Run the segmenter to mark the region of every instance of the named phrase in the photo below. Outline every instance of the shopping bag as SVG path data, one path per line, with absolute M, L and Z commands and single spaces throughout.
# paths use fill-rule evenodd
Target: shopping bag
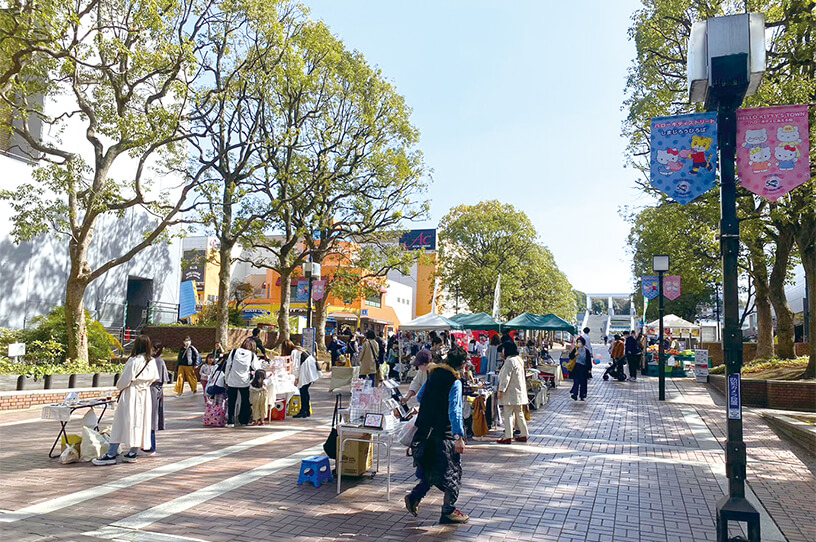
M 532 419 L 531 413 L 529 407 L 529 405 L 523 405 L 523 413 L 526 421 L 531 421 Z
M 224 371 L 216 370 L 210 377 L 207 382 L 207 386 L 205 390 L 205 393 L 210 396 L 214 396 L 224 394 L 226 393 L 225 378 Z
M 337 437 L 338 435 L 336 426 L 338 421 L 338 412 L 341 407 L 342 402 L 340 393 L 336 394 L 336 400 L 332 420 L 332 427 L 328 436 L 323 446 L 324 451 L 329 458 L 337 460 Z
M 61 450 L 65 450 L 67 447 L 74 446 L 78 448 L 83 438 L 79 435 L 75 435 L 71 434 L 66 436 L 61 436 L 60 443 L 61 441 Z
M 74 444 L 75 445 L 70 445 L 65 448 L 60 455 L 59 458 L 61 464 L 68 464 L 78 462 L 80 455 L 76 448 L 78 446 Z
M 576 364 L 577 363 L 575 358 L 571 358 L 566 367 L 569 372 L 572 373 L 575 368 Z
M 210 427 L 225 427 L 227 420 L 227 415 L 222 401 L 212 401 L 206 405 L 203 417 L 203 425 Z
M 417 429 L 415 423 L 417 418 L 411 418 L 405 425 L 401 431 L 399 437 L 399 442 L 404 445 L 410 447 Z
M 103 456 L 109 450 L 109 442 L 103 435 L 91 428 L 87 427 L 83 427 L 83 431 L 82 440 L 80 444 L 80 461 L 90 461 Z
M 302 404 L 301 403 L 301 399 L 299 395 L 294 395 L 289 401 L 288 406 L 287 413 L 290 417 L 298 415 L 300 413 Z
M 87 413 L 83 416 L 82 423 L 83 426 L 93 428 L 97 426 L 98 421 L 98 417 L 95 412 L 93 408 L 90 408 Z

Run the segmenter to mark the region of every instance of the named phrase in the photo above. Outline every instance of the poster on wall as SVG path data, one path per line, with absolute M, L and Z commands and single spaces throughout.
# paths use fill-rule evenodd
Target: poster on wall
M 717 161 L 717 125 L 715 111 L 706 113 L 653 118 L 651 122 L 651 146 L 650 179 L 653 186 L 678 203 L 686 205 L 714 187 L 716 183 Z
M 670 300 L 676 300 L 681 294 L 681 276 L 664 276 L 664 286 L 663 293 L 666 298 Z
M 659 280 L 657 276 L 643 276 L 642 279 L 642 292 L 644 297 L 648 300 L 655 299 L 659 294 L 659 287 L 658 280 Z
M 751 109 L 741 109 L 737 111 L 737 169 L 740 184 L 751 192 L 771 201 L 775 201 L 810 179 L 808 108 L 805 104 Z

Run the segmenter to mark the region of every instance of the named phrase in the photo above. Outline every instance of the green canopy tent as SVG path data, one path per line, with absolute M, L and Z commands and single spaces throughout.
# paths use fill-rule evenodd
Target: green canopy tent
M 547 327 L 541 329 L 549 331 L 565 331 L 575 335 L 576 333 L 576 327 L 563 319 L 553 314 L 549 314 L 542 316 L 543 322 Z
M 494 320 L 491 316 L 485 313 L 480 313 L 476 314 L 458 314 L 448 319 L 461 325 L 465 329 L 475 331 L 501 331 L 502 325 Z
M 544 323 L 541 316 L 526 312 L 501 325 L 504 328 L 514 330 L 531 330 L 535 331 L 540 330 L 545 330 Z

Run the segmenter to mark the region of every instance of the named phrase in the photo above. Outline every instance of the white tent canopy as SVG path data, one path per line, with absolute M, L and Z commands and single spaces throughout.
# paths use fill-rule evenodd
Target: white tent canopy
M 435 313 L 431 312 L 399 326 L 400 331 L 419 331 L 442 330 L 461 329 L 461 325 Z
M 691 330 L 696 329 L 700 329 L 700 326 L 685 320 L 680 317 L 673 314 L 664 316 L 664 328 L 677 329 L 687 329 Z M 660 323 L 659 319 L 648 324 L 648 327 L 658 328 Z

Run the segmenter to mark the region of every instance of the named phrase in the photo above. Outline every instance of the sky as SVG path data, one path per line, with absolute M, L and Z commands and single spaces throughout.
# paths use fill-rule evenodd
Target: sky
M 620 206 L 644 206 L 651 202 L 633 187 L 638 173 L 624 166 L 625 139 L 621 135 L 625 80 L 636 51 L 628 37 L 631 14 L 642 6 L 635 0 L 572 2 L 529 1 L 505 2 L 465 1 L 306 0 L 312 18 L 323 20 L 349 49 L 357 49 L 391 81 L 413 110 L 412 121 L 421 133 L 419 146 L 434 177 L 427 196 L 431 202 L 431 219 L 411 227 L 434 227 L 453 206 L 494 199 L 511 204 L 529 215 L 543 243 L 552 251 L 559 266 L 575 288 L 588 293 L 620 293 L 632 290 L 631 259 L 625 245 L 630 226 L 619 215 Z

